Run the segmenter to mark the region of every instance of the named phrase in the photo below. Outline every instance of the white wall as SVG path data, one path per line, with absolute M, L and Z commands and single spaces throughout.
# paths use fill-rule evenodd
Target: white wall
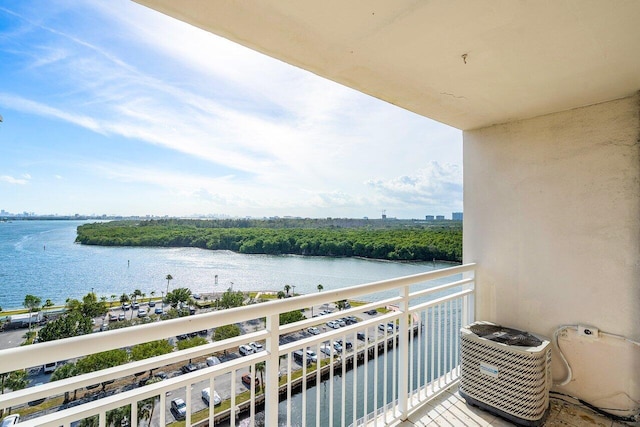
M 587 324 L 640 342 L 640 96 L 636 94 L 631 97 L 530 119 L 464 132 L 464 262 L 478 262 L 476 317 L 551 337 L 555 329 L 562 325 Z M 620 375 L 639 377 L 640 351 L 630 359 L 633 366 L 605 367 L 601 369 L 621 369 Z M 597 392 L 577 378 L 570 386 L 572 391 L 588 396 Z M 554 353 L 554 376 L 560 379 L 566 372 Z M 606 340 L 599 340 L 595 345 L 606 353 Z M 612 384 L 612 388 L 619 392 L 620 384 Z

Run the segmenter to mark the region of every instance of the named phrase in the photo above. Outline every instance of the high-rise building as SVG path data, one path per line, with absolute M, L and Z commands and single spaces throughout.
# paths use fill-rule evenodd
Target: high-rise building
M 452 220 L 457 221 L 462 221 L 463 219 L 463 213 L 461 212 L 453 212 L 452 215 Z

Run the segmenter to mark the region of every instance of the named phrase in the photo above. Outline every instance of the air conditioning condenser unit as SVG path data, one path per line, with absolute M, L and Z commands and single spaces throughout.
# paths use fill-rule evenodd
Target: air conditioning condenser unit
M 487 322 L 476 322 L 461 329 L 460 352 L 461 358 L 460 395 L 470 404 L 484 409 L 520 425 L 531 426 L 538 426 L 543 423 L 549 412 L 549 391 L 552 383 L 551 370 L 551 349 L 549 340 L 529 333 Z

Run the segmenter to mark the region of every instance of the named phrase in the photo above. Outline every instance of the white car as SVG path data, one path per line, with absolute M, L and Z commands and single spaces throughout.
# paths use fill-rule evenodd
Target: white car
M 137 316 L 140 318 L 147 316 L 147 312 L 146 309 L 139 308 Z
M 20 422 L 20 415 L 18 414 L 12 414 L 14 415 L 9 415 L 4 418 L 0 424 L 0 427 L 12 426 Z
M 313 335 L 317 335 L 320 334 L 320 330 L 316 327 L 309 327 L 306 331 Z
M 257 342 L 250 342 L 249 345 L 250 346 L 252 347 L 255 353 L 256 353 L 263 350 L 263 345 Z
M 206 359 L 206 362 L 207 366 L 213 366 L 221 363 L 220 359 L 219 358 L 215 356 L 211 356 Z
M 318 358 L 317 359 L 317 355 L 313 350 L 308 349 L 306 350 L 307 358 L 307 359 L 313 361 L 311 362 L 316 363 Z
M 340 324 L 337 322 L 333 320 L 331 320 L 325 324 L 331 328 L 336 329 L 340 328 Z
M 203 389 L 201 393 L 202 399 L 207 405 L 208 407 L 210 404 L 211 397 L 210 394 L 210 388 L 208 387 Z M 217 406 L 221 404 L 221 398 L 218 393 L 214 390 L 213 394 L 213 398 L 214 406 Z
M 240 345 L 239 347 L 239 351 L 240 355 L 244 356 L 249 355 L 254 353 L 254 348 L 248 345 Z
M 321 352 L 328 356 L 335 355 L 336 355 L 336 351 L 329 345 L 327 344 L 323 344 L 320 349 L 320 353 Z

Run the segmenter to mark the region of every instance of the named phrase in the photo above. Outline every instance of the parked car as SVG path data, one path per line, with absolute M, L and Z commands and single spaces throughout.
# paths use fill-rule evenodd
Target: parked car
M 240 345 L 239 347 L 239 351 L 240 355 L 244 356 L 249 355 L 254 353 L 254 348 L 248 345 Z
M 117 321 L 118 319 L 118 315 L 114 313 L 110 313 L 109 316 L 109 321 Z
M 42 403 L 46 400 L 46 397 L 42 397 L 44 398 L 41 398 L 31 401 L 28 402 L 28 406 L 34 406 L 38 405 Z M 34 387 L 37 387 L 44 384 L 45 383 L 39 382 L 34 385 Z
M 150 307 L 155 307 L 156 303 L 154 300 L 149 300 L 148 305 Z
M 207 366 L 213 366 L 221 363 L 220 359 L 218 357 L 214 356 L 211 356 L 207 358 L 206 361 Z
M 243 375 L 242 374 L 241 381 L 248 387 L 250 387 L 252 382 L 251 375 L 247 373 Z M 258 387 L 260 383 L 258 378 L 255 378 L 255 386 Z
M 108 323 L 103 323 L 100 328 L 100 331 L 105 331 L 109 329 Z
M 326 325 L 331 328 L 336 329 L 340 328 L 340 327 L 339 323 L 333 320 L 332 320 L 328 322 L 327 321 Z
M 154 377 L 159 379 L 162 380 L 168 379 L 168 375 L 163 371 L 159 371 L 154 374 Z
M 263 350 L 263 345 L 257 342 L 251 342 L 250 341 L 249 346 L 251 346 L 256 353 Z
M 317 361 L 317 355 L 313 350 L 307 349 L 306 351 L 307 355 L 307 359 L 312 361 L 314 363 L 318 362 Z
M 317 335 L 320 334 L 320 330 L 316 327 L 309 327 L 306 331 L 313 335 Z
M 13 414 L 5 417 L 0 424 L 0 427 L 3 427 L 12 426 L 20 422 L 20 415 L 18 414 Z
M 350 341 L 346 341 L 343 343 L 342 339 L 336 339 L 336 341 L 335 342 L 339 344 L 348 350 L 352 348 L 353 346 L 351 342 Z
M 386 325 L 384 323 L 380 323 L 378 326 L 378 330 L 379 329 L 382 331 L 393 332 L 393 323 Z
M 129 303 L 124 303 L 122 304 L 122 308 L 124 311 L 128 311 L 130 308 L 131 307 Z
M 303 351 L 301 350 L 297 350 L 293 352 L 293 357 L 296 362 L 301 365 L 304 363 L 303 361 L 305 357 Z M 306 359 L 306 364 L 309 365 L 314 362 L 307 356 Z
M 139 308 L 137 316 L 140 318 L 145 317 L 147 316 L 147 312 L 146 309 Z
M 365 314 L 372 315 L 376 315 L 378 313 L 376 309 L 370 309 L 372 310 L 368 310 L 364 312 Z
M 341 353 L 343 350 L 343 346 L 338 342 L 334 341 L 333 344 L 333 346 L 336 351 L 336 352 Z
M 120 321 L 124 321 L 125 319 L 125 315 L 124 313 L 120 313 L 118 316 L 117 320 Z
M 192 363 L 188 363 L 188 364 L 183 366 L 181 369 L 183 373 L 189 373 L 198 370 L 198 366 L 197 365 Z
M 346 325 L 346 323 L 344 319 L 340 318 L 336 319 L 335 318 L 335 322 L 340 326 L 338 327 L 345 327 Z
M 320 348 L 320 352 L 321 352 L 327 356 L 336 355 L 336 351 L 335 350 L 331 348 L 331 346 L 327 344 L 323 344 Z
M 57 362 L 48 362 L 50 363 L 45 363 L 43 366 L 43 372 L 46 373 L 51 373 L 55 371 L 57 367 Z
M 186 410 L 187 410 L 185 401 L 184 400 L 180 398 L 176 398 L 171 401 L 171 407 L 170 409 L 172 413 L 176 420 L 181 420 L 185 419 L 186 415 Z
M 154 311 L 154 313 L 159 315 L 163 314 L 163 308 L 161 307 L 156 307 Z
M 363 332 L 357 332 L 357 339 L 364 341 L 365 341 L 366 337 L 365 333 Z
M 201 299 L 201 295 L 197 293 L 196 293 L 192 295 L 194 299 L 199 300 Z
M 347 316 L 343 319 L 345 319 L 346 324 L 354 324 L 358 322 L 358 319 L 356 317 L 352 316 Z
M 202 399 L 209 407 L 211 398 L 210 393 L 210 389 L 209 387 L 202 389 L 201 394 Z M 221 398 L 218 393 L 214 390 L 213 394 L 213 398 L 214 406 L 216 406 L 220 405 L 222 401 Z

